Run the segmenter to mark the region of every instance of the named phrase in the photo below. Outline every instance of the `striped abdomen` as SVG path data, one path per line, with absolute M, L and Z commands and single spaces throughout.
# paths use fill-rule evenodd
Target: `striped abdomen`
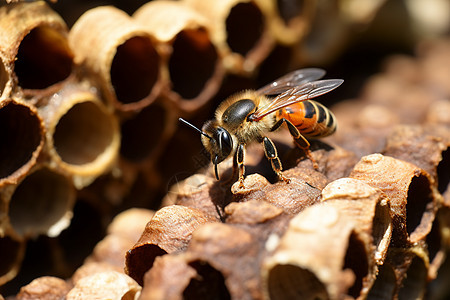
M 331 111 L 321 104 L 312 100 L 306 100 L 308 101 L 299 102 L 279 110 L 277 113 L 277 119 L 284 118 L 288 120 L 295 125 L 302 135 L 306 137 L 314 137 L 319 138 L 328 136 L 335 132 L 337 124 L 334 116 Z

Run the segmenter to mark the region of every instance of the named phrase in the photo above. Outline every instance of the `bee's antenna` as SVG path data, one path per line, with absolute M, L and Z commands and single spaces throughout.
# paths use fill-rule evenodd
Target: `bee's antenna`
M 209 139 L 212 139 L 212 137 L 208 135 L 198 128 L 196 127 L 192 124 L 182 118 L 179 118 L 179 121 L 187 125 L 193 129 L 197 131 L 201 134 Z

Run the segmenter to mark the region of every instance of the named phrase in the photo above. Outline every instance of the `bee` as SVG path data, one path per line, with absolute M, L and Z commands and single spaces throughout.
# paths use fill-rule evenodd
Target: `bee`
M 294 71 L 257 90 L 246 90 L 229 97 L 220 104 L 215 113 L 215 119 L 205 122 L 201 130 L 180 117 L 180 121 L 193 128 L 201 134 L 201 141 L 205 148 L 210 154 L 214 166 L 216 179 L 219 180 L 218 165 L 233 154 L 233 174 L 231 178 L 235 178 L 237 170 L 239 170 L 239 187 L 244 188 L 244 169 L 245 145 L 256 142 L 263 144 L 265 155 L 270 162 L 273 169 L 280 179 L 289 184 L 290 180 L 283 175 L 281 162 L 278 156 L 277 150 L 272 140 L 266 136 L 266 133 L 275 131 L 285 124 L 298 147 L 304 150 L 306 154 L 313 162 L 317 166 L 310 153 L 310 144 L 306 138 L 319 138 L 328 136 L 335 132 L 337 124 L 336 119 L 330 110 L 321 104 L 311 99 L 332 91 L 344 82 L 340 79 L 318 80 L 325 75 L 325 71 L 317 68 L 307 68 Z

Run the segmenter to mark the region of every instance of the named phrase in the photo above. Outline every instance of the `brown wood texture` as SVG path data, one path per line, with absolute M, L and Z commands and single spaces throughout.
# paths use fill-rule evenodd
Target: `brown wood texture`
M 216 104 L 238 90 L 254 87 L 298 67 L 329 64 L 347 46 L 355 31 L 370 25 L 385 0 L 356 5 L 357 1 L 338 1 L 331 5 L 321 1 L 228 0 L 224 1 L 150 1 L 132 16 L 112 6 L 99 7 L 86 11 L 69 31 L 63 19 L 43 1 L 0 4 L 0 258 L 0 286 L 18 276 L 27 244 L 43 238 L 50 244 L 38 259 L 43 269 L 62 278 L 42 276 L 26 281 L 11 299 L 64 297 L 68 299 L 326 299 L 444 299 L 448 295 L 450 236 L 450 102 L 450 40 L 443 39 L 418 43 L 415 56 L 395 55 L 386 60 L 382 70 L 368 79 L 355 99 L 346 100 L 330 107 L 339 123 L 336 134 L 320 141 L 311 140 L 311 155 L 317 163 L 316 168 L 301 149 L 295 148 L 287 131 L 271 133 L 289 183 L 278 181 L 259 144 L 246 147 L 244 189 L 231 178 L 233 164 L 230 158 L 217 166 L 222 180 L 216 181 L 209 157 L 202 150 L 198 133 L 178 125 L 177 118 L 184 117 L 200 128 Z M 81 250 L 91 242 L 89 253 L 77 262 L 66 263 L 70 256 L 81 256 Z M 130 209 L 116 217 L 106 229 L 114 214 L 131 207 L 147 207 L 152 209 Z M 104 238 L 100 241 L 89 238 L 97 232 Z

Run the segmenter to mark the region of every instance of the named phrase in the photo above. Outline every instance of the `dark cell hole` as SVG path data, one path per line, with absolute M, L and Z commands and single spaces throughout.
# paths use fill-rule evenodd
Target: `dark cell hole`
M 239 3 L 232 8 L 229 15 L 226 20 L 227 42 L 231 50 L 244 56 L 255 46 L 262 35 L 265 24 L 264 23 L 263 15 L 257 6 L 252 1 L 247 3 Z
M 121 148 L 120 152 L 123 157 L 131 161 L 140 161 L 148 157 L 160 142 L 164 129 L 166 120 L 165 118 L 166 112 L 160 105 L 150 105 L 133 117 L 124 122 L 121 127 Z
M 140 101 L 150 95 L 152 90 L 158 79 L 159 74 L 160 60 L 159 56 L 153 45 L 151 40 L 147 37 L 136 36 L 128 40 L 118 47 L 111 66 L 111 81 L 115 91 L 118 102 L 126 104 Z
M 407 199 L 406 210 L 406 221 L 407 233 L 410 234 L 418 227 L 421 222 L 423 214 L 426 210 L 428 204 L 432 202 L 432 197 L 429 180 L 425 176 L 421 175 L 417 177 L 413 177 L 409 187 Z
M 378 274 L 375 281 L 368 294 L 367 299 L 372 300 L 393 299 L 394 292 L 396 287 L 396 277 L 393 269 L 389 264 L 384 264 L 379 267 Z
M 427 236 L 426 239 L 426 243 L 427 243 L 430 262 L 432 261 L 438 252 L 441 248 L 441 230 L 439 220 L 439 218 L 435 218 L 430 232 Z
M 16 171 L 28 162 L 39 145 L 41 141 L 41 124 L 39 118 L 27 107 L 13 103 L 9 103 L 2 107 L 0 105 L 0 179 L 7 177 Z
M 438 165 L 437 169 L 438 185 L 438 189 L 441 194 L 442 194 L 447 191 L 448 187 L 450 183 L 450 150 L 448 147 L 446 150 L 442 152 L 442 159 Z
M 203 89 L 206 83 L 213 75 L 215 69 L 218 56 L 215 48 L 211 42 L 208 33 L 203 29 L 195 30 L 184 30 L 177 35 L 173 44 L 173 51 L 169 61 L 169 69 L 171 80 L 173 85 L 172 89 L 185 99 L 196 98 Z
M 4 63 L 0 57 L 0 96 L 2 95 L 5 88 L 6 84 L 8 81 L 8 75 L 5 68 Z
M 21 243 L 14 240 L 7 236 L 3 236 L 5 237 L 0 237 L 0 257 L 2 258 L 2 262 L 0 265 L 0 276 L 7 274 L 17 262 L 22 246 Z
M 277 0 L 277 4 L 279 13 L 281 17 L 285 22 L 285 23 L 289 23 L 290 20 L 297 17 L 301 15 L 303 8 L 304 4 L 304 0 Z
M 46 236 L 42 235 L 34 239 L 31 239 L 26 242 L 26 250 L 19 272 L 15 278 L 3 285 L 0 285 L 0 294 L 7 298 L 16 298 L 16 296 L 22 287 L 28 284 L 35 279 L 42 276 L 59 276 L 58 272 L 55 267 L 56 264 L 54 255 L 55 244 L 55 240 Z M 2 250 L 4 245 L 0 244 L 0 253 Z M 0 254 L 2 258 L 2 264 L 4 256 L 1 252 Z
M 190 299 L 194 300 L 198 299 L 211 300 L 222 300 L 231 299 L 230 293 L 225 285 L 224 277 L 220 272 L 212 267 L 208 264 L 204 262 L 200 261 L 195 261 L 189 265 L 194 268 L 197 272 L 197 276 L 191 280 L 187 288 L 184 290 L 183 295 L 184 299 Z
M 154 262 L 157 256 L 161 256 L 168 253 L 162 249 L 158 246 L 153 244 L 146 244 L 128 251 L 126 258 L 126 264 L 127 274 L 135 280 L 139 284 L 143 287 L 143 282 L 145 273 L 152 268 Z
M 26 89 L 41 89 L 46 88 L 67 78 L 71 73 L 73 62 L 73 55 L 68 45 L 66 38 L 54 29 L 46 26 L 41 26 L 34 29 L 23 39 L 19 47 L 15 64 L 15 70 L 20 86 Z
M 425 289 L 427 273 L 427 268 L 425 265 L 423 260 L 418 257 L 414 257 L 409 267 L 406 275 L 401 285 L 401 287 L 398 293 L 398 299 L 401 300 L 418 299 L 422 299 Z
M 311 271 L 289 264 L 284 265 L 280 264 L 274 267 L 270 270 L 267 283 L 269 291 L 270 299 L 275 300 L 306 299 L 323 300 L 330 299 L 324 285 Z
M 360 294 L 362 287 L 364 278 L 368 273 L 369 264 L 368 266 L 367 256 L 364 244 L 358 237 L 356 234 L 352 233 L 349 238 L 349 240 L 345 257 L 344 262 L 343 270 L 348 269 L 352 270 L 355 275 L 355 281 L 353 285 L 349 288 L 348 293 L 351 297 L 357 298 Z
M 446 300 L 450 299 L 450 287 L 449 283 L 450 273 L 450 258 L 447 251 L 447 255 L 442 263 L 439 267 L 436 278 L 428 282 L 427 290 L 425 299 Z
M 55 149 L 63 161 L 70 164 L 80 165 L 92 162 L 111 144 L 114 134 L 114 130 L 111 117 L 107 114 L 94 102 L 81 102 L 73 106 L 59 121 L 55 129 L 55 132 L 53 137 Z
M 58 238 L 60 244 L 68 267 L 67 272 L 64 277 L 68 278 L 77 268 L 81 266 L 86 258 L 91 254 L 94 247 L 105 235 L 105 218 L 101 212 L 101 208 L 92 204 L 90 200 L 82 198 L 78 198 L 73 209 L 73 217 L 70 226 L 61 233 Z

